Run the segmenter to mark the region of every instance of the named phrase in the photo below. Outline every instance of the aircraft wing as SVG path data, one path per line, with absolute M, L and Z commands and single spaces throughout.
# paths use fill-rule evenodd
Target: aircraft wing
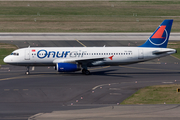
M 108 59 L 112 60 L 113 56 L 109 56 L 111 57 L 101 57 L 87 58 L 76 58 L 72 59 L 74 58 L 68 59 L 61 59 L 59 58 L 54 60 L 53 63 L 61 63 L 61 62 L 65 63 L 78 62 L 79 64 L 86 63 L 90 63 L 98 61 L 103 61 L 107 59 Z

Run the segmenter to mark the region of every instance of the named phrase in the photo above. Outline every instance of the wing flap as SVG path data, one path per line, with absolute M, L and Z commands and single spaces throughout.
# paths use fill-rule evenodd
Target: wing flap
M 92 61 L 95 61 L 104 60 L 104 58 L 76 58 L 72 59 L 56 59 L 52 62 L 54 63 L 67 62 L 83 62 L 90 61 L 88 62 Z

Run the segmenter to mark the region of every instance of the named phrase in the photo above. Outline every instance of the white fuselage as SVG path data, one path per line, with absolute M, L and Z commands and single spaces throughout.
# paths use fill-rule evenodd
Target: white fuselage
M 76 60 L 88 60 L 87 67 L 97 66 L 110 65 L 120 65 L 136 63 L 145 61 L 165 56 L 171 54 L 175 53 L 176 51 L 175 49 L 163 48 L 156 48 L 136 47 L 31 47 L 27 48 L 24 48 L 13 51 L 12 55 L 8 55 L 5 59 L 4 57 L 4 62 L 15 65 L 32 66 L 44 66 L 42 65 L 50 66 L 54 66 L 57 64 L 55 63 L 64 62 L 76 62 Z M 161 52 L 161 54 L 154 54 L 155 51 L 167 51 L 165 52 Z M 103 60 L 100 59 L 95 61 L 93 60 L 99 58 L 103 58 Z M 112 59 L 108 58 L 112 55 Z

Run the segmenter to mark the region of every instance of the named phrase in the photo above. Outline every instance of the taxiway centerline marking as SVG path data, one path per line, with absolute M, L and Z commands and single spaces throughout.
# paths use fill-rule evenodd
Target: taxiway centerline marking
M 83 46 L 86 47 L 83 43 L 82 44 L 79 40 L 75 39 L 75 40 Z
M 10 80 L 15 79 L 20 79 L 30 77 L 35 77 L 33 76 L 21 76 L 19 77 L 14 77 L 4 78 L 0 79 L 0 81 Z M 38 76 L 40 75 L 35 75 Z
M 88 70 L 93 70 L 102 69 L 110 67 L 111 66 L 104 66 L 106 67 L 96 68 L 90 69 Z

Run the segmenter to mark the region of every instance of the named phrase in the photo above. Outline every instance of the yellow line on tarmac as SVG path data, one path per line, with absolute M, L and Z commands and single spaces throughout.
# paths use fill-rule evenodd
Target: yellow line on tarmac
M 13 79 L 24 78 L 25 76 L 21 77 L 13 77 L 0 79 L 0 81 L 9 80 Z
M 4 78 L 0 79 L 0 81 L 11 80 L 15 79 L 19 79 L 31 77 L 32 76 L 27 75 L 27 76 L 14 77 Z M 37 76 L 37 75 L 36 74 L 36 76 Z
M 79 40 L 75 39 L 75 40 L 83 46 L 86 47 L 83 43 L 82 44 Z
M 104 67 L 97 68 L 91 69 L 88 70 L 93 70 L 102 69 L 110 67 L 111 66 L 106 66 Z

